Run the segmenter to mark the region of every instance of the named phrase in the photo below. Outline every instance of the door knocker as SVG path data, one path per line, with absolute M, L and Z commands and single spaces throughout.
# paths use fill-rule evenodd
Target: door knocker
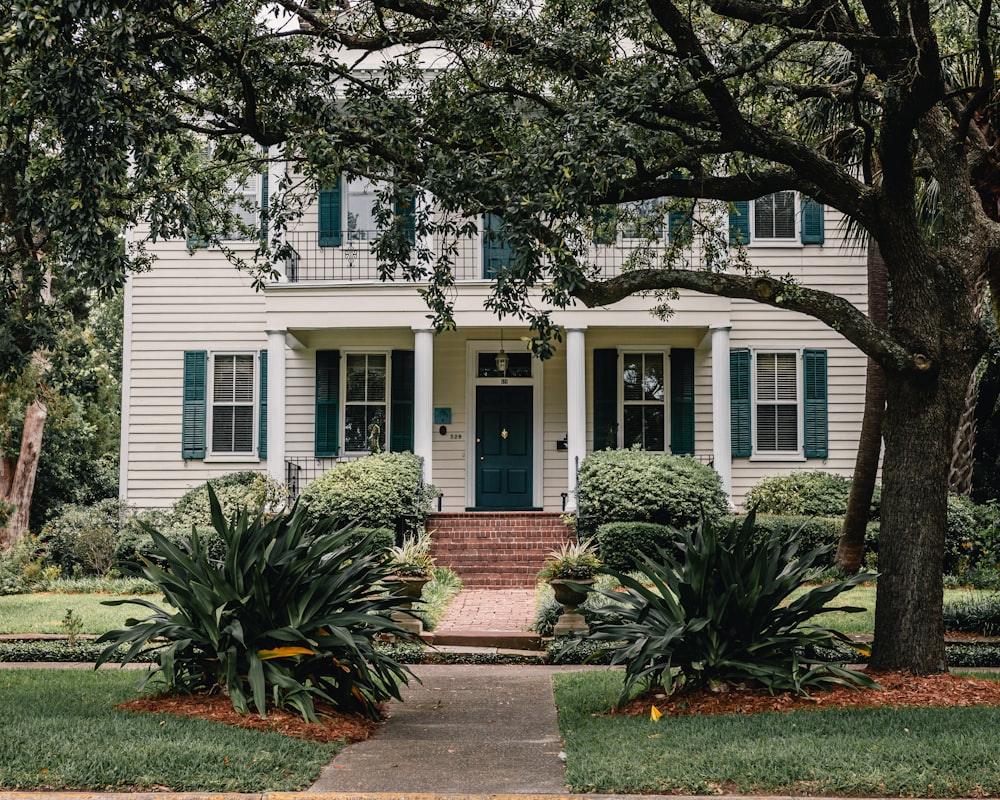
M 502 439 L 506 440 L 509 436 L 508 431 L 504 428 L 502 430 L 500 434 Z

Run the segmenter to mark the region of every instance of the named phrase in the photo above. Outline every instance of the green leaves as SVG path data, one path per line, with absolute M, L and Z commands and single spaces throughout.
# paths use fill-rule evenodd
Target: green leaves
M 620 581 L 625 592 L 601 590 L 615 604 L 595 609 L 589 640 L 605 643 L 612 652 L 612 663 L 626 666 L 623 700 L 639 682 L 663 685 L 669 692 L 676 685 L 699 686 L 717 682 L 753 681 L 771 690 L 806 693 L 809 688 L 833 684 L 873 685 L 869 678 L 844 668 L 842 661 L 829 662 L 812 656 L 814 650 L 848 640 L 838 632 L 807 623 L 818 613 L 837 610 L 849 612 L 861 609 L 828 604 L 841 593 L 875 576 L 864 574 L 814 588 L 789 603 L 790 594 L 816 573 L 816 563 L 830 548 L 822 546 L 799 556 L 799 532 L 771 533 L 762 540 L 755 534 L 752 513 L 741 525 L 734 522 L 726 528 L 704 520 L 696 531 L 678 531 L 680 556 L 661 548 L 655 558 L 644 556 L 635 577 L 606 570 Z
M 97 641 L 109 643 L 96 664 L 110 660 L 120 645 L 129 647 L 122 661 L 127 663 L 151 641 L 159 657 L 158 673 L 172 690 L 195 691 L 223 685 L 238 710 L 246 712 L 253 708 L 264 717 L 268 701 L 296 711 L 308 720 L 315 720 L 315 699 L 375 716 L 377 703 L 398 695 L 397 683 L 408 681 L 410 671 L 373 647 L 375 639 L 385 634 L 408 641 L 415 638 L 381 613 L 393 610 L 398 600 L 380 591 L 389 569 L 371 549 L 371 535 L 358 539 L 350 528 L 332 530 L 329 522 L 313 525 L 298 506 L 290 514 L 269 518 L 261 511 L 252 517 L 245 509 L 227 521 L 213 489 L 208 489 L 214 528 L 226 545 L 222 560 L 210 558 L 195 527 L 188 542 L 179 547 L 151 528 L 155 556 L 143 560 L 142 574 L 163 592 L 166 600 L 179 610 L 172 614 L 145 600 L 112 601 L 108 604 L 131 602 L 154 612 L 142 620 L 129 620 L 129 628 L 107 632 Z

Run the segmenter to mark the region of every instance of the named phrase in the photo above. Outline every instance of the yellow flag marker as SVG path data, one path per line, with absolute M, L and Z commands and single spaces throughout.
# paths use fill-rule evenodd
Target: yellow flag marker
M 650 717 L 651 721 L 658 722 L 662 716 L 662 712 L 654 705 L 651 706 Z

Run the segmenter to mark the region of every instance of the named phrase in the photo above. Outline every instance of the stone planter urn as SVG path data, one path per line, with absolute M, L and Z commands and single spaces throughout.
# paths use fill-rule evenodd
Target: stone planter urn
M 411 609 L 414 601 L 419 601 L 424 586 L 431 580 L 430 576 L 420 575 L 392 575 L 385 579 L 386 585 L 390 592 L 405 599 L 399 603 L 400 610 L 392 612 L 391 617 L 399 626 L 418 635 L 422 633 L 423 629 L 421 620 L 402 609 Z
M 564 636 L 574 632 L 581 631 L 585 632 L 589 629 L 583 615 L 578 612 L 578 608 L 586 599 L 587 595 L 594 583 L 594 579 L 568 579 L 552 578 L 548 582 L 552 588 L 556 599 L 563 607 L 563 613 L 558 619 L 553 632 L 555 636 Z

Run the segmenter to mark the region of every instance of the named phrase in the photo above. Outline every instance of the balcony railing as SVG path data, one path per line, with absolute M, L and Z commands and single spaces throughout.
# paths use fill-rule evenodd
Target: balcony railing
M 321 239 L 317 231 L 291 231 L 286 236 L 291 252 L 285 263 L 285 275 L 291 283 L 322 282 L 372 282 L 380 280 L 379 263 L 374 251 L 374 241 L 378 235 L 376 231 L 346 231 L 342 234 Z M 642 241 L 619 238 L 615 243 L 593 243 L 585 261 L 595 270 L 595 277 L 604 278 L 612 277 L 629 268 L 660 265 L 671 245 L 665 240 Z M 492 271 L 503 266 L 503 259 L 498 259 L 495 250 L 492 259 L 486 255 L 480 239 L 476 237 L 465 237 L 446 243 L 437 242 L 425 244 L 435 255 L 447 249 L 456 281 L 480 281 L 490 279 Z M 512 258 L 512 254 L 508 251 L 505 258 Z

